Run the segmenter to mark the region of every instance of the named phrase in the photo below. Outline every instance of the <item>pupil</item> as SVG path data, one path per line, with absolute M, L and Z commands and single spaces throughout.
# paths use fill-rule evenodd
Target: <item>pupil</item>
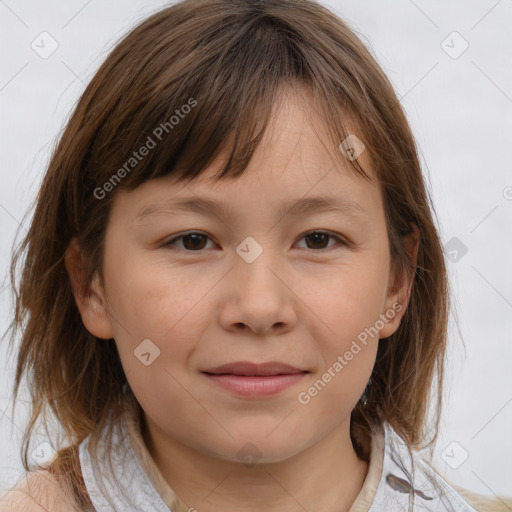
M 197 234 L 188 234 L 190 235 L 185 235 L 183 239 L 184 244 L 187 249 L 200 249 L 202 248 L 201 243 L 201 237 L 203 237 L 203 246 L 204 244 L 204 239 L 203 235 Z M 192 244 L 187 244 L 187 241 L 191 241 L 192 239 Z
M 319 238 L 323 239 L 319 242 L 324 241 L 325 242 L 328 237 L 328 235 L 323 233 L 315 233 L 307 236 L 307 238 L 313 238 L 314 240 L 314 244 L 320 241 Z

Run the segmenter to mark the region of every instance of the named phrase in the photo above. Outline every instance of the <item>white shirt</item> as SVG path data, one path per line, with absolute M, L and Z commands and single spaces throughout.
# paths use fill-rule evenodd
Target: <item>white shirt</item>
M 85 484 L 96 512 L 185 512 L 195 510 L 186 506 L 174 493 L 164 480 L 146 449 L 136 420 L 126 415 L 119 426 L 114 429 L 113 442 L 114 449 L 108 454 L 101 440 L 98 446 L 98 458 L 93 460 L 88 448 L 89 436 L 79 445 L 79 458 Z M 385 422 L 381 434 L 372 439 L 371 458 L 368 473 L 362 488 L 349 512 L 408 512 L 415 511 L 450 512 L 478 512 L 467 501 L 416 452 L 410 453 L 406 444 L 391 426 Z

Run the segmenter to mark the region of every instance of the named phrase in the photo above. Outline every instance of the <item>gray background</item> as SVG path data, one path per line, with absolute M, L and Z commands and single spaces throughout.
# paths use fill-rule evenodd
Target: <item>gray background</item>
M 450 328 L 446 390 L 447 400 L 434 460 L 436 468 L 450 480 L 476 492 L 491 495 L 512 492 L 512 273 L 512 176 L 510 158 L 512 127 L 512 0 L 451 1 L 397 0 L 390 2 L 322 1 L 340 14 L 365 41 L 389 77 L 401 99 L 418 142 L 423 167 L 435 204 L 439 227 L 447 255 L 455 302 Z M 15 233 L 39 186 L 52 147 L 73 106 L 105 56 L 123 33 L 168 2 L 134 0 L 45 2 L 0 0 L 0 42 L 2 46 L 0 76 L 1 135 L 0 166 L 0 270 L 5 274 Z M 7 359 L 6 342 L 0 344 L 0 491 L 13 485 L 22 473 L 19 452 L 26 405 L 22 402 L 15 416 L 10 415 L 14 358 Z M 41 44 L 41 32 L 46 31 L 58 42 L 57 51 L 43 59 L 30 45 Z M 12 302 L 9 290 L 2 288 L 0 299 L 0 328 L 3 332 L 10 321 Z M 46 457 L 52 454 L 42 435 L 35 457 Z M 466 40 L 469 47 L 461 54 Z M 22 399 L 29 399 L 25 388 Z M 46 50 L 52 41 L 45 39 Z

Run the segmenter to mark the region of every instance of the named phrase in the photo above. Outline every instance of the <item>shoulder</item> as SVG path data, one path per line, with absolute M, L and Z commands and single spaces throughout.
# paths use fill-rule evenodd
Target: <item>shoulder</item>
M 492 497 L 476 493 L 460 486 L 456 484 L 449 479 L 437 469 L 432 466 L 430 460 L 421 459 L 431 470 L 431 474 L 448 486 L 451 491 L 452 495 L 455 495 L 463 500 L 475 510 L 478 512 L 508 512 L 512 511 L 512 498 L 508 497 L 495 495 Z
M 403 506 L 403 510 L 407 510 L 410 495 L 414 494 L 419 501 L 428 501 L 432 510 L 442 511 L 455 510 L 467 512 L 512 512 L 512 498 L 503 496 L 496 496 L 491 497 L 475 493 L 453 483 L 437 468 L 432 463 L 432 459 L 424 454 L 409 447 L 403 438 L 395 431 L 391 425 L 386 425 L 386 443 L 382 477 L 384 481 L 381 490 L 381 501 L 387 503 L 386 499 L 392 499 L 399 502 Z
M 0 499 L 0 512 L 15 512 L 19 511 L 28 512 L 72 512 L 74 509 L 66 499 L 62 490 L 56 478 L 47 470 L 37 470 L 39 471 L 30 472 Z
M 503 496 L 496 496 L 492 497 L 476 493 L 460 486 L 456 484 L 449 479 L 437 469 L 433 468 L 430 460 L 421 459 L 431 469 L 431 473 L 441 482 L 442 482 L 449 487 L 452 496 L 456 496 L 464 501 L 478 512 L 508 512 L 512 511 L 512 498 Z
M 455 491 L 470 504 L 473 508 L 479 512 L 510 512 L 512 509 L 512 497 L 499 496 L 491 497 L 478 494 L 463 488 L 450 482 L 449 482 Z

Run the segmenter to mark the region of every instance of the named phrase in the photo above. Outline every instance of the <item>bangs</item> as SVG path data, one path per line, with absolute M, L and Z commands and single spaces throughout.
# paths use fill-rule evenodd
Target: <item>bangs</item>
M 317 111 L 330 135 L 330 141 L 322 141 L 334 158 L 343 158 L 338 146 L 350 134 L 343 121 L 349 118 L 362 126 L 370 104 L 361 90 L 353 86 L 360 81 L 349 70 L 344 53 L 349 51 L 333 39 L 331 43 L 339 46 L 338 58 L 333 57 L 332 46 L 321 53 L 323 38 L 308 45 L 308 38 L 315 37 L 305 29 L 299 34 L 296 27 L 283 21 L 283 16 L 273 16 L 271 6 L 264 12 L 254 7 L 233 7 L 231 14 L 216 19 L 210 4 L 208 22 L 193 20 L 162 32 L 156 23 L 167 18 L 162 13 L 128 35 L 120 46 L 125 52 L 115 60 L 130 59 L 130 74 L 121 87 L 113 88 L 118 97 L 110 98 L 111 107 L 94 109 L 105 113 L 97 121 L 95 141 L 103 141 L 102 146 L 93 145 L 90 153 L 96 157 L 89 169 L 89 174 L 96 186 L 109 193 L 116 188 L 134 189 L 147 180 L 172 175 L 179 180 L 191 180 L 199 176 L 220 153 L 227 155 L 226 162 L 214 178 L 237 177 L 243 173 L 265 132 L 274 108 L 283 98 L 280 92 L 283 86 L 300 95 L 305 91 L 312 93 L 313 101 L 308 107 Z M 371 180 L 358 161 L 347 159 L 351 167 L 366 179 Z M 358 131 L 357 135 L 369 149 L 373 144 Z M 148 29 L 148 24 L 161 34 L 157 40 Z M 127 50 L 132 45 L 137 47 L 136 56 Z M 115 69 L 106 69 L 105 73 L 115 77 Z M 201 35 L 192 37 L 190 31 L 201 30 Z

